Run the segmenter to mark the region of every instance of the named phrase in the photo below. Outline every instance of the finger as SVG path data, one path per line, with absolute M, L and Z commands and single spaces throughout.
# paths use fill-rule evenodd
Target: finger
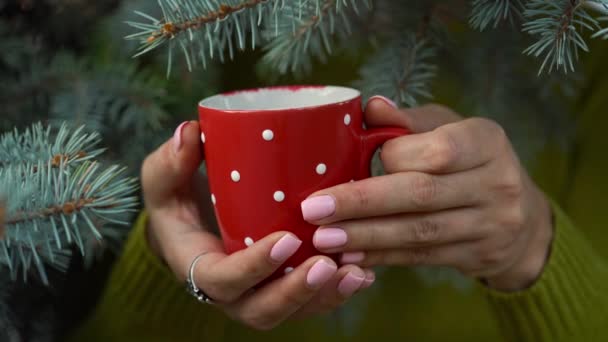
M 329 312 L 334 310 L 342 305 L 358 291 L 362 288 L 366 281 L 367 275 L 365 271 L 356 265 L 346 265 L 338 269 L 338 270 L 331 280 L 328 281 L 314 298 L 298 310 L 291 318 L 298 318 L 307 317 L 313 314 L 317 314 Z
M 361 289 L 365 289 L 371 287 L 375 281 L 376 279 L 376 273 L 371 269 L 364 269 L 366 276 L 365 280 L 361 288 Z
M 335 222 L 358 218 L 391 215 L 401 213 L 436 211 L 479 204 L 485 194 L 474 190 L 479 188 L 487 176 L 483 171 L 477 169 L 470 172 L 463 172 L 445 175 L 434 175 L 417 172 L 398 173 L 370 178 L 355 182 L 342 184 L 313 194 L 301 204 L 302 213 L 305 220 L 312 223 L 322 225 Z
M 278 325 L 308 303 L 334 275 L 337 270 L 336 264 L 328 257 L 316 256 L 309 259 L 285 276 L 274 281 L 249 295 L 245 296 L 227 307 L 229 312 L 251 327 L 261 330 L 268 330 Z
M 473 118 L 441 126 L 430 132 L 404 136 L 388 141 L 384 145 L 380 156 L 385 170 L 389 173 L 412 171 L 431 173 L 447 173 L 461 171 L 474 168 L 482 165 L 493 159 L 504 146 L 508 140 L 504 131 L 500 126 L 491 120 L 480 118 Z
M 142 166 L 142 185 L 147 207 L 157 207 L 167 199 L 176 190 L 192 181 L 194 175 L 197 171 L 202 161 L 202 150 L 199 138 L 200 130 L 197 121 L 183 122 L 176 130 L 175 135 L 147 157 Z
M 449 108 L 435 104 L 431 104 L 413 108 L 405 109 L 397 109 L 391 101 L 385 98 L 379 96 L 371 97 L 367 104 L 365 114 L 365 121 L 368 126 L 398 126 L 405 127 L 415 133 L 427 132 L 446 124 L 458 121 L 462 118 Z
M 204 255 L 197 264 L 195 275 L 196 284 L 212 298 L 218 302 L 229 303 L 234 301 L 246 292 L 271 275 L 290 257 L 298 250 L 302 243 L 294 234 L 283 232 L 276 232 L 255 243 L 247 248 L 227 256 L 223 253 L 209 253 Z M 186 261 L 191 262 L 195 255 L 191 254 Z
M 386 266 L 446 266 L 453 267 L 461 271 L 466 272 L 470 270 L 479 269 L 482 262 L 476 258 L 474 250 L 478 248 L 476 242 L 464 242 L 440 246 L 422 247 L 414 248 L 361 252 L 362 258 L 358 261 L 353 263 L 363 267 Z M 345 254 L 341 258 L 349 258 L 349 254 Z
M 438 245 L 450 243 L 477 240 L 486 236 L 481 224 L 481 218 L 477 210 L 470 208 L 461 208 L 431 213 L 411 214 L 402 214 L 340 222 L 327 226 L 320 227 L 313 236 L 313 243 L 318 250 L 327 253 L 331 253 L 366 250 L 394 249 Z

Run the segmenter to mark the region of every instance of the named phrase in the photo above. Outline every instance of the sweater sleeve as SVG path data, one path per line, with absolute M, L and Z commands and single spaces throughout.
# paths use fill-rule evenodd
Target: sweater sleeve
M 490 304 L 498 320 L 503 334 L 510 341 L 608 341 L 608 330 L 605 325 L 608 321 L 608 264 L 593 249 L 557 204 L 553 204 L 555 219 L 555 234 L 550 257 L 541 277 L 532 287 L 524 291 L 513 293 L 504 293 L 484 288 Z
M 71 337 L 71 341 L 118 341 L 192 341 L 196 340 L 211 342 L 220 340 L 223 333 L 226 320 L 223 314 L 213 307 L 199 303 L 186 292 L 185 285 L 177 280 L 167 267 L 160 262 L 150 251 L 144 232 L 147 218 L 144 212 L 138 219 L 122 253 L 112 271 L 103 294 L 91 316 Z

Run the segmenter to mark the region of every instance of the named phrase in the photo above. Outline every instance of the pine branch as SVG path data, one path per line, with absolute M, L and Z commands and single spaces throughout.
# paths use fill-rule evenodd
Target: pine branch
M 522 13 L 524 6 L 521 0 L 473 0 L 472 3 L 471 13 L 469 19 L 469 24 L 475 29 L 482 31 L 486 29 L 491 23 L 494 29 L 502 22 L 506 21 L 513 23 L 516 18 L 522 18 Z
M 409 33 L 389 44 L 375 55 L 367 64 L 363 66 L 360 72 L 361 79 L 356 84 L 366 97 L 379 94 L 390 98 L 399 105 L 411 107 L 416 106 L 419 98 L 431 98 L 430 83 L 436 74 L 437 68 L 432 61 L 436 54 L 436 49 L 427 39 L 419 38 L 413 33 Z
M 138 186 L 135 179 L 123 177 L 126 169 L 114 166 L 104 169 L 89 156 L 77 158 L 58 158 L 56 163 L 40 157 L 37 162 L 15 163 L 0 169 L 0 197 L 2 201 L 4 236 L 0 243 L 0 264 L 8 267 L 14 278 L 21 269 L 25 280 L 31 267 L 35 266 L 43 282 L 48 283 L 44 264 L 48 263 L 54 267 L 62 268 L 66 267 L 70 252 L 70 245 L 75 244 L 83 255 L 87 254 L 86 246 L 92 241 L 101 239 L 108 234 L 105 230 L 116 230 L 115 225 L 128 225 L 130 215 L 137 210 L 138 200 L 134 193 Z M 56 144 L 62 143 L 67 146 L 61 151 L 82 151 L 90 142 L 77 131 L 69 139 L 66 132 L 57 135 Z M 19 141 L 28 141 L 28 137 L 8 139 L 15 143 Z M 33 127 L 30 132 L 38 129 Z
M 75 165 L 98 157 L 104 150 L 97 147 L 102 138 L 96 133 L 86 133 L 83 125 L 72 132 L 64 123 L 57 132 L 53 132 L 50 127 L 45 128 L 40 122 L 28 128 L 22 133 L 17 130 L 0 135 L 0 169 L 17 165 L 42 163 L 57 167 L 63 163 L 69 168 Z
M 342 12 L 349 7 L 356 12 L 361 2 L 366 3 L 370 0 L 299 0 L 295 1 L 275 0 L 159 0 L 164 15 L 161 20 L 140 12 L 135 13 L 149 21 L 145 23 L 131 21 L 127 23 L 140 31 L 125 38 L 139 40 L 141 44 L 137 57 L 167 43 L 169 47 L 169 58 L 167 74 L 171 72 L 173 49 L 178 48 L 183 52 L 189 71 L 200 61 L 206 67 L 207 60 L 219 56 L 220 61 L 224 62 L 226 52 L 231 60 L 236 50 L 246 50 L 248 38 L 253 49 L 265 38 L 272 41 L 267 59 L 273 64 L 278 64 L 282 70 L 287 70 L 291 64 L 296 66 L 300 64 L 289 59 L 301 54 L 311 45 L 316 55 L 320 58 L 323 50 L 331 51 L 329 37 L 337 29 L 349 31 L 349 19 Z M 343 25 L 336 25 L 337 16 Z
M 575 63 L 578 59 L 581 50 L 587 52 L 590 50 L 581 33 L 586 29 L 593 32 L 602 29 L 598 21 L 586 11 L 586 0 L 559 0 L 555 1 L 535 0 L 529 0 L 523 15 L 528 21 L 524 23 L 523 30 L 538 39 L 523 52 L 536 57 L 544 56 L 540 69 L 539 74 L 546 70 L 550 73 L 554 70 L 561 69 L 566 72 L 575 70 Z
M 111 65 L 97 65 L 89 69 L 86 76 L 78 82 L 74 82 L 70 88 L 63 92 L 58 93 L 53 99 L 51 111 L 52 122 L 71 122 L 75 125 L 86 124 L 92 128 L 103 133 L 107 131 L 126 133 L 139 139 L 143 138 L 147 134 L 158 131 L 169 116 L 162 106 L 167 100 L 165 88 L 166 82 L 145 71 L 140 71 L 134 64 L 115 63 Z
M 587 7 L 605 15 L 608 14 L 608 0 L 591 0 L 586 2 Z M 598 31 L 592 35 L 592 38 L 600 38 L 608 41 L 608 25 Z M 598 18 L 599 21 L 604 22 L 608 22 L 608 16 L 603 16 Z
M 135 13 L 149 21 L 147 23 L 128 21 L 129 25 L 140 31 L 125 38 L 140 40 L 141 47 L 136 56 L 142 55 L 164 44 L 169 42 L 169 58 L 167 74 L 171 73 L 173 51 L 177 46 L 183 53 L 190 71 L 199 59 L 205 68 L 207 64 L 207 58 L 213 59 L 216 53 L 222 62 L 227 48 L 229 56 L 233 57 L 235 48 L 233 40 L 236 40 L 236 47 L 243 51 L 246 47 L 248 35 L 254 48 L 260 40 L 260 26 L 265 18 L 269 15 L 276 12 L 282 0 L 158 0 L 164 16 L 160 20 L 140 12 Z
M 351 0 L 350 4 L 343 0 L 332 0 L 312 1 L 300 0 L 284 6 L 281 10 L 281 14 L 272 18 L 268 26 L 262 34 L 269 43 L 264 46 L 265 54 L 262 62 L 275 68 L 282 74 L 289 72 L 296 73 L 301 70 L 308 71 L 312 68 L 312 56 L 324 62 L 327 56 L 333 53 L 333 41 L 335 37 L 343 40 L 352 34 L 352 25 L 353 15 L 360 13 L 359 7 L 371 6 L 368 0 Z

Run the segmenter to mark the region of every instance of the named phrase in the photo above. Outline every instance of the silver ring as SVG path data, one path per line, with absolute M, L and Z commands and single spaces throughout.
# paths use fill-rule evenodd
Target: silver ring
M 188 274 L 186 281 L 187 291 L 192 295 L 200 302 L 208 304 L 214 304 L 213 299 L 209 296 L 197 286 L 194 280 L 194 270 L 199 259 L 209 252 L 205 252 L 195 257 L 190 266 Z

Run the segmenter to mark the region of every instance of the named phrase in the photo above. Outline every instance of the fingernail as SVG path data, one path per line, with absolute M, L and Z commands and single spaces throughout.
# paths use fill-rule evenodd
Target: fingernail
M 368 288 L 375 282 L 376 278 L 375 273 L 372 271 L 366 271 L 366 276 L 361 286 L 361 288 Z
M 190 122 L 187 121 L 182 123 L 177 127 L 177 128 L 174 134 L 173 141 L 174 153 L 178 153 L 182 146 L 183 140 L 182 138 L 183 132 L 184 127 Z
M 365 277 L 361 277 L 356 275 L 351 272 L 349 272 L 340 282 L 338 286 L 338 290 L 341 295 L 345 297 L 349 297 L 353 295 L 361 286 L 365 280 Z
M 365 253 L 363 252 L 350 252 L 346 253 L 343 253 L 340 260 L 342 264 L 350 264 L 357 263 L 363 261 L 365 257 Z
M 380 95 L 376 95 L 376 96 L 371 97 L 368 102 L 370 102 L 375 99 L 378 99 L 383 101 L 392 107 L 396 109 L 398 108 L 398 107 L 395 102 L 388 98 Z
M 303 216 L 306 221 L 314 221 L 322 219 L 330 216 L 335 213 L 335 207 L 336 207 L 334 198 L 328 195 L 324 195 L 307 199 L 301 203 L 301 208 Z
M 272 260 L 278 263 L 283 263 L 296 252 L 303 242 L 291 234 L 287 234 L 277 241 L 271 250 L 270 255 Z
M 313 243 L 317 249 L 330 249 L 340 247 L 346 244 L 347 240 L 347 235 L 345 231 L 339 228 L 321 228 L 316 231 L 313 237 Z
M 335 273 L 337 270 L 337 266 L 329 263 L 325 260 L 321 259 L 314 264 L 309 271 L 307 275 L 307 283 L 310 287 L 314 288 L 318 288 L 325 284 Z

